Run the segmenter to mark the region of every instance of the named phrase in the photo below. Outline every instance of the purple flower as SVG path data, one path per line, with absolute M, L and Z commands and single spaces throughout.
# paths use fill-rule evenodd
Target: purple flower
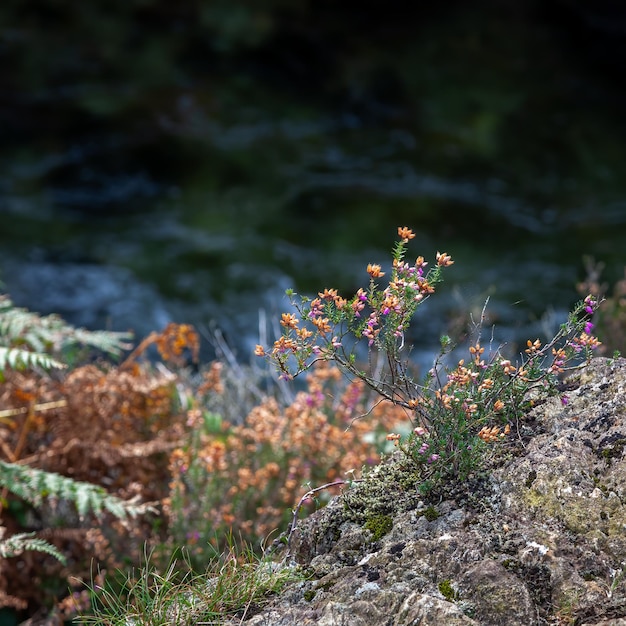
M 595 307 L 597 303 L 590 294 L 585 298 L 584 302 L 585 306 L 584 310 L 589 314 L 593 314 L 594 310 L 594 305 Z
M 594 324 L 590 321 L 587 321 L 584 328 L 584 332 L 589 335 L 594 327 Z
M 564 394 L 564 395 L 561 396 L 561 402 L 563 406 L 566 406 L 568 404 L 569 398 L 568 396 Z

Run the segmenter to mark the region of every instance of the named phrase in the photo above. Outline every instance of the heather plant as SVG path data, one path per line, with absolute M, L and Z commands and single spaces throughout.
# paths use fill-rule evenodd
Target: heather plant
M 191 436 L 186 445 L 176 449 L 170 457 L 171 486 L 167 509 L 170 533 L 174 545 L 188 545 L 191 561 L 197 566 L 206 561 L 206 551 L 221 547 L 220 542 L 232 532 L 245 543 L 259 548 L 286 527 L 292 516 L 295 503 L 312 485 L 347 480 L 364 465 L 374 465 L 379 461 L 381 451 L 388 445 L 386 433 L 407 420 L 404 411 L 387 402 L 377 404 L 372 410 L 376 420 L 373 424 L 361 419 L 369 400 L 369 391 L 362 380 L 347 381 L 338 368 L 321 361 L 312 370 L 304 388 L 286 406 L 274 394 L 267 397 L 251 410 L 240 425 L 228 423 L 217 414 L 195 408 L 189 411 L 188 420 Z M 302 508 L 308 512 L 318 504 L 308 497 Z
M 602 354 L 626 354 L 626 267 L 624 271 L 624 277 L 613 284 L 611 290 L 606 282 L 601 281 L 604 265 L 589 257 L 585 257 L 586 278 L 577 286 L 579 292 L 583 295 L 591 293 L 600 304 L 594 314 L 593 321 L 596 326 L 597 335 L 603 341 L 598 351 Z
M 412 461 L 422 480 L 422 489 L 427 489 L 447 478 L 461 478 L 480 465 L 488 447 L 507 436 L 535 395 L 558 392 L 561 373 L 587 361 L 600 343 L 591 333 L 593 325 L 590 320 L 598 305 L 598 298 L 590 295 L 577 304 L 551 340 L 543 344 L 539 339 L 528 339 L 523 353 L 515 363 L 503 355 L 503 346 L 483 343 L 481 323 L 476 325 L 466 358 L 451 363 L 459 348 L 446 336 L 441 337 L 441 351 L 427 374 L 419 379 L 411 362 L 411 350 L 406 338 L 415 314 L 436 291 L 445 270 L 455 263 L 449 254 L 437 252 L 433 267 L 420 255 L 413 264 L 405 260 L 408 245 L 415 233 L 403 226 L 398 229 L 399 240 L 393 248 L 391 268 L 386 270 L 379 264 L 368 264 L 369 284 L 350 297 L 343 297 L 334 289 L 326 289 L 313 299 L 287 291 L 294 312 L 281 314 L 282 333 L 270 349 L 257 345 L 256 355 L 267 357 L 275 366 L 282 379 L 293 379 L 320 363 L 331 363 L 352 380 L 359 380 L 388 403 L 405 411 L 412 422 L 412 431 L 405 436 L 392 432 L 387 435 Z

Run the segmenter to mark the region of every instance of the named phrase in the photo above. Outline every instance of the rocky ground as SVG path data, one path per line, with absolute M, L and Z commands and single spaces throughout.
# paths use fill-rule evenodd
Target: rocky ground
M 566 405 L 558 396 L 536 406 L 516 427 L 513 440 L 487 471 L 451 488 L 435 500 L 423 500 L 398 456 L 380 467 L 370 479 L 354 486 L 317 513 L 300 522 L 291 540 L 291 558 L 304 567 L 308 578 L 287 588 L 245 624 L 281 626 L 316 624 L 323 626 L 414 625 L 537 626 L 547 624 L 585 626 L 626 626 L 626 460 L 623 453 L 626 442 L 626 359 L 597 359 L 568 380 Z

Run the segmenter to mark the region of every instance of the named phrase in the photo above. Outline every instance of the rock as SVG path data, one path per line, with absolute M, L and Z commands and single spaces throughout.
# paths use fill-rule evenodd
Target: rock
M 308 580 L 289 586 L 246 624 L 285 626 L 311 624 L 330 626 L 418 625 L 535 626 L 551 624 L 626 626 L 626 361 L 597 358 L 567 380 L 567 405 L 557 396 L 539 404 L 514 427 L 516 434 L 507 455 L 499 454 L 487 470 L 440 494 L 441 501 L 425 503 L 400 453 L 377 468 L 367 480 L 357 484 L 298 525 L 291 542 L 291 557 L 308 573 Z M 377 541 L 366 527 L 370 516 L 389 516 L 392 528 Z

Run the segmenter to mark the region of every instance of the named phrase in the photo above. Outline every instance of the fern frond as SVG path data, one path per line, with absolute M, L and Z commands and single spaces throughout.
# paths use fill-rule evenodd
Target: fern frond
M 39 352 L 34 352 L 17 348 L 11 348 L 0 346 L 0 374 L 6 370 L 8 366 L 15 370 L 30 369 L 38 367 L 45 370 L 66 368 L 66 365 L 54 359 L 47 354 Z
M 133 337 L 133 333 L 127 332 L 99 331 L 89 331 L 83 328 L 72 328 L 67 337 L 69 343 L 77 343 L 84 346 L 88 346 L 115 357 L 120 356 L 124 350 L 128 350 L 133 347 L 129 342 Z
M 67 323 L 57 315 L 42 316 L 23 308 L 16 307 L 7 295 L 0 295 L 0 345 L 8 347 L 26 346 L 36 352 L 55 352 L 59 353 L 66 349 L 77 345 L 98 349 L 110 355 L 117 356 L 131 347 L 127 342 L 132 338 L 132 333 L 101 331 L 89 331 L 83 328 L 76 328 Z
M 66 558 L 56 547 L 44 540 L 35 537 L 35 532 L 23 533 L 16 534 L 0 541 L 0 557 L 5 558 L 18 556 L 27 550 L 37 551 L 46 553 L 56 558 L 66 566 Z
M 39 506 L 44 499 L 64 499 L 73 503 L 82 519 L 90 512 L 97 517 L 101 516 L 104 511 L 108 511 L 120 519 L 125 519 L 129 516 L 134 517 L 154 509 L 148 505 L 125 500 L 108 493 L 103 487 L 85 482 L 77 481 L 59 474 L 16 464 L 0 461 L 0 486 L 7 488 L 10 492 L 26 501 L 34 506 Z

